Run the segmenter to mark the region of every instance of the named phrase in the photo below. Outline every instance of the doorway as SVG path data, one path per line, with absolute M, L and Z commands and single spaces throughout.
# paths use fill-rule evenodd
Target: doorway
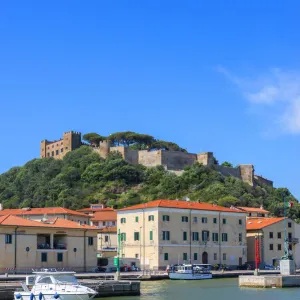
M 208 253 L 207 252 L 203 252 L 202 257 L 202 263 L 204 264 L 208 264 Z

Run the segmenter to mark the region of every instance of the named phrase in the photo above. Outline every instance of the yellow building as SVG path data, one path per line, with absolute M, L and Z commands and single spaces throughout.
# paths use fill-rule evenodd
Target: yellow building
M 0 216 L 0 272 L 7 272 L 7 270 L 14 270 L 17 272 L 30 272 L 34 269 L 41 268 L 61 268 L 70 269 L 76 271 L 92 271 L 97 265 L 97 235 L 98 229 L 88 225 L 80 225 L 79 223 L 59 218 L 50 219 L 46 221 L 34 221 L 11 215 Z
M 173 200 L 158 200 L 125 208 L 118 211 L 117 216 L 117 222 L 121 235 L 121 255 L 125 258 L 133 258 L 140 259 L 141 267 L 153 269 L 161 269 L 169 265 L 180 263 L 194 263 L 225 264 L 229 266 L 236 266 L 245 263 L 247 259 L 246 232 L 246 214 L 236 209 L 222 207 L 206 203 L 202 203 Z
M 115 227 L 106 227 L 108 228 L 103 228 L 99 230 L 98 237 L 98 249 L 99 257 L 112 257 L 117 255 L 118 240 L 117 235 L 117 228 Z
M 287 237 L 289 241 L 289 248 L 294 257 L 296 262 L 295 251 L 295 247 L 299 240 L 299 239 L 295 237 L 295 222 L 290 219 L 286 219 L 284 222 L 284 218 L 248 218 L 246 228 L 247 226 L 247 252 L 248 254 L 247 259 L 250 264 L 255 264 L 255 236 L 258 239 L 260 247 L 260 262 L 261 260 L 260 268 L 263 268 L 265 264 L 270 265 L 278 265 L 280 259 L 284 254 L 284 229 L 286 224 L 287 233 Z

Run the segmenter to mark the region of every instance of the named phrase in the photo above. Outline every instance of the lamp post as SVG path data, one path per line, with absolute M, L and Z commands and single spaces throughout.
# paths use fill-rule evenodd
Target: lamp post
M 259 275 L 259 271 L 260 257 L 260 252 L 259 237 L 257 234 L 255 237 L 255 273 L 254 273 L 256 276 Z

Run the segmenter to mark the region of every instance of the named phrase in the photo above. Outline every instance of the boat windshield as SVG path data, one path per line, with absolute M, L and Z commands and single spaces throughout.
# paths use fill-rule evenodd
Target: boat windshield
M 63 275 L 55 275 L 54 279 L 57 284 L 68 284 L 77 285 L 78 283 L 78 282 L 75 276 L 71 275 L 61 274 Z

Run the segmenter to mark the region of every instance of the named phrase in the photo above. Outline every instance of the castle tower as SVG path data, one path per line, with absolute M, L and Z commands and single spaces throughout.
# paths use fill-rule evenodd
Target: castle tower
M 111 144 L 109 140 L 104 140 L 106 141 L 100 141 L 99 146 L 99 153 L 100 157 L 104 158 L 105 159 L 107 158 L 110 152 L 110 148 Z
M 251 164 L 247 164 L 243 165 L 239 165 L 240 173 L 242 180 L 252 186 L 254 185 L 254 166 Z
M 46 152 L 47 152 L 46 148 L 47 144 L 47 140 L 42 140 L 40 144 L 40 158 L 45 158 L 47 156 Z
M 80 147 L 81 145 L 81 134 L 80 132 L 68 131 L 70 132 L 65 132 L 63 135 L 63 139 L 64 153 L 74 150 Z
M 201 153 L 197 154 L 197 161 L 203 165 L 205 166 L 210 165 L 214 165 L 214 159 L 213 152 L 203 152 L 205 153 Z

